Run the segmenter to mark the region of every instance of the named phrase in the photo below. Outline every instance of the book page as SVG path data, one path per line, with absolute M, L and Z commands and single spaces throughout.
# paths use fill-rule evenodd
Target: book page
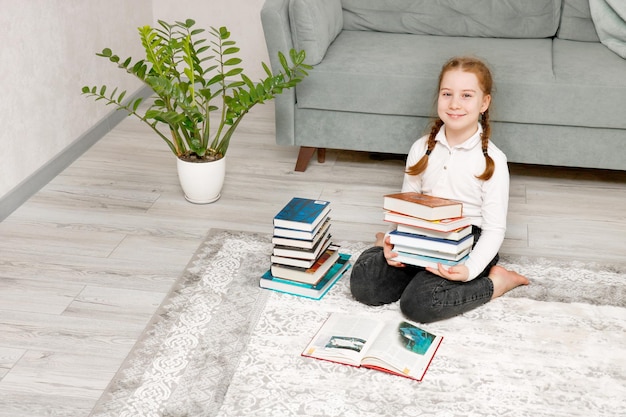
M 374 366 L 387 369 L 393 372 L 415 378 L 421 379 L 441 341 L 441 337 L 430 333 L 414 324 L 407 321 L 395 321 L 387 323 L 380 333 L 376 341 L 370 348 L 366 356 L 361 363 L 366 366 Z
M 363 317 L 357 317 L 345 314 L 336 313 L 332 313 L 302 354 L 308 356 L 359 366 L 362 357 L 367 351 L 384 325 L 384 323 L 373 318 Z

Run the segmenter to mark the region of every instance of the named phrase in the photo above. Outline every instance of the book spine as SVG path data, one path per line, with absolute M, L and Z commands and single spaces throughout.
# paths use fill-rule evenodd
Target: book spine
M 410 234 L 393 231 L 389 233 L 392 244 L 396 244 L 413 247 L 455 254 L 467 248 L 473 241 L 473 235 L 469 235 L 458 241 L 454 241 Z M 471 239 L 472 242 L 468 241 Z

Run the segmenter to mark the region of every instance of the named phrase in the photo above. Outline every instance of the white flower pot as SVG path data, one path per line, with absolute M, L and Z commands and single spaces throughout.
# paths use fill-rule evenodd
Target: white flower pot
M 215 202 L 220 198 L 225 176 L 226 166 L 225 157 L 216 161 L 206 162 L 187 162 L 177 158 L 177 167 L 179 179 L 182 188 L 186 199 L 190 202 L 197 204 L 205 204 Z

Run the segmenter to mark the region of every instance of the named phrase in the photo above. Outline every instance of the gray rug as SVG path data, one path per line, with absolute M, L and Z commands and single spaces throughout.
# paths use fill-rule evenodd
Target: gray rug
M 467 314 L 423 327 L 445 339 L 422 383 L 379 372 L 300 357 L 301 352 L 330 311 L 360 314 L 388 314 L 399 309 L 396 304 L 376 308 L 363 306 L 351 299 L 346 275 L 320 302 L 259 289 L 258 278 L 269 267 L 270 235 L 212 230 L 196 252 L 189 266 L 93 412 L 94 417 L 191 416 L 613 416 L 626 415 L 626 268 L 526 258 L 503 259 L 503 264 L 528 276 L 532 283 Z M 370 243 L 338 242 L 355 259 Z

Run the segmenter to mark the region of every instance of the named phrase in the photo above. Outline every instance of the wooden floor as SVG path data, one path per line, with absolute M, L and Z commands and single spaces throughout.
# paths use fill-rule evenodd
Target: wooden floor
M 0 417 L 87 416 L 209 228 L 223 228 L 270 233 L 272 216 L 293 196 L 321 198 L 332 201 L 334 237 L 338 240 L 368 240 L 386 227 L 381 220 L 382 194 L 398 190 L 401 183 L 403 161 L 365 153 L 328 151 L 324 165 L 313 161 L 305 173 L 293 172 L 298 149 L 274 145 L 272 104 L 251 113 L 229 151 L 226 183 L 220 200 L 210 205 L 194 205 L 185 201 L 179 188 L 174 161 L 166 146 L 135 120 L 129 118 L 0 224 Z M 622 263 L 626 254 L 626 173 L 619 172 L 512 165 L 509 225 L 502 253 Z

